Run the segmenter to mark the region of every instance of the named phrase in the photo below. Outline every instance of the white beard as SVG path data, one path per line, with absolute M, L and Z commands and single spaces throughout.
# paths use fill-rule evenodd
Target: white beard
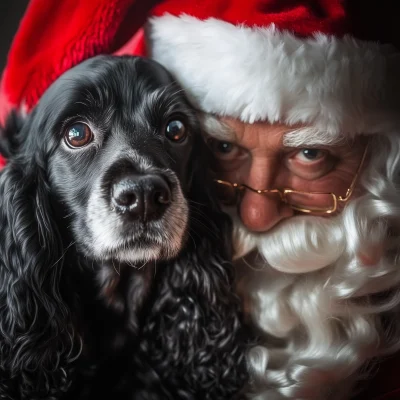
M 400 324 L 397 317 L 390 334 L 384 329 L 380 316 L 384 313 L 394 313 L 400 311 L 400 250 L 399 237 L 388 237 L 389 218 L 382 210 L 392 210 L 395 217 L 390 223 L 395 225 L 399 220 L 397 207 L 389 201 L 380 201 L 370 194 L 352 201 L 339 216 L 328 218 L 305 216 L 291 217 L 266 234 L 254 234 L 247 232 L 236 216 L 232 215 L 234 222 L 234 238 L 238 276 L 238 291 L 244 300 L 245 310 L 259 330 L 265 333 L 263 344 L 250 350 L 248 359 L 253 385 L 249 397 L 259 400 L 283 399 L 348 400 L 358 376 L 357 371 L 369 360 L 380 355 L 390 353 L 399 348 Z M 357 255 L 374 251 L 377 245 L 385 245 L 385 253 L 378 257 L 376 265 L 364 266 Z M 372 294 L 390 290 L 390 295 L 384 302 L 373 299 Z M 280 345 L 276 346 L 276 338 L 282 339 Z
M 318 270 L 334 263 L 344 253 L 346 238 L 340 218 L 321 218 L 309 216 L 295 216 L 283 222 L 266 234 L 250 234 L 242 227 L 240 222 L 236 220 L 234 231 L 235 258 L 239 258 L 253 250 L 258 250 L 268 265 L 281 272 L 294 273 L 305 273 Z

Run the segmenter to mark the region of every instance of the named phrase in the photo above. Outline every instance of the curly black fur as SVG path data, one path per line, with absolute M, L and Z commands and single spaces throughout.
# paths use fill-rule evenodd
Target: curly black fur
M 239 302 L 234 293 L 234 278 L 231 265 L 230 224 L 214 200 L 208 175 L 205 170 L 207 151 L 199 133 L 199 124 L 195 113 L 170 75 L 155 62 L 134 57 L 101 56 L 85 62 L 66 73 L 51 86 L 30 116 L 22 122 L 14 116 L 0 139 L 0 149 L 9 160 L 0 177 L 0 399 L 89 399 L 107 395 L 114 399 L 232 399 L 246 381 L 244 362 L 245 338 L 241 327 Z M 188 205 L 188 218 L 178 254 L 174 253 L 166 238 L 177 241 L 177 234 L 164 217 L 155 223 L 139 224 L 105 206 L 110 195 L 110 183 L 119 174 L 144 170 L 153 173 L 166 173 L 175 192 L 183 191 Z M 95 142 L 83 150 L 69 150 L 64 141 L 66 129 L 76 121 L 88 123 L 96 134 Z M 173 145 L 163 135 L 166 121 L 177 115 L 183 119 L 190 134 L 184 143 Z M 122 243 L 109 249 L 97 242 L 111 229 Z M 96 230 L 104 228 L 96 223 L 103 213 L 108 228 L 96 239 Z M 138 256 L 147 248 L 147 264 Z M 162 243 L 156 252 L 153 243 Z M 171 212 L 178 219 L 176 206 Z
M 152 282 L 149 298 L 142 310 L 139 340 L 133 351 L 133 364 L 123 373 L 123 377 L 111 395 L 121 398 L 129 398 L 137 400 L 186 399 L 210 400 L 215 399 L 232 399 L 239 394 L 239 390 L 245 383 L 247 375 L 244 368 L 244 353 L 245 339 L 238 315 L 239 304 L 238 299 L 234 294 L 234 277 L 231 263 L 227 261 L 231 254 L 230 241 L 230 223 L 214 203 L 203 179 L 204 174 L 200 171 L 194 174 L 194 182 L 188 196 L 192 200 L 188 242 L 179 257 L 171 262 L 160 262 L 146 266 Z M 94 399 L 106 388 L 95 392 Z M 133 392 L 132 398 L 126 395 Z

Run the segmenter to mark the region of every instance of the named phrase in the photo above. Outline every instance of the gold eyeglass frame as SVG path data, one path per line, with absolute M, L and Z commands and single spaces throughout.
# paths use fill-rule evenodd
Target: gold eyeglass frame
M 237 191 L 243 191 L 247 189 L 255 193 L 261 194 L 278 193 L 282 202 L 289 205 L 294 210 L 304 213 L 310 213 L 322 215 L 325 214 L 332 214 L 336 212 L 338 207 L 338 203 L 345 203 L 349 200 L 353 193 L 354 188 L 364 163 L 367 154 L 368 144 L 367 144 L 364 150 L 361 160 L 354 177 L 349 187 L 346 192 L 345 196 L 338 196 L 334 193 L 318 192 L 310 192 L 294 190 L 289 188 L 283 189 L 255 189 L 245 184 L 232 183 L 230 182 L 218 179 L 213 179 L 216 183 L 234 188 Z M 293 193 L 309 195 L 331 195 L 333 202 L 333 206 L 328 210 L 315 210 L 297 207 L 292 205 L 287 202 L 286 197 L 287 193 Z

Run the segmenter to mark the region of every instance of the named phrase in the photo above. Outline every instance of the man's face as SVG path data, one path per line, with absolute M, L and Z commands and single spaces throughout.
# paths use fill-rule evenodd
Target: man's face
M 333 193 L 344 197 L 356 174 L 365 150 L 366 140 L 362 137 L 352 140 L 342 141 L 328 145 L 323 145 L 326 141 L 321 133 L 313 133 L 301 127 L 296 129 L 284 125 L 264 123 L 247 124 L 233 119 L 223 119 L 222 122 L 229 128 L 209 139 L 210 146 L 217 160 L 217 178 L 228 181 L 247 185 L 255 189 L 284 189 L 288 188 L 301 191 Z M 251 232 L 267 232 L 283 220 L 299 213 L 280 200 L 279 196 L 268 194 L 259 194 L 250 190 L 245 190 L 238 205 L 238 213 L 244 226 Z M 339 203 L 338 212 L 344 206 Z

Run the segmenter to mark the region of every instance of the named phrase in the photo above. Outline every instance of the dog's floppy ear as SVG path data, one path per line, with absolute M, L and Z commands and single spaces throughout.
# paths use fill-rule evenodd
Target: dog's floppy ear
M 4 158 L 8 159 L 17 153 L 18 145 L 18 137 L 23 125 L 25 117 L 18 113 L 13 111 L 8 115 L 6 123 L 4 127 L 0 129 L 0 153 Z
M 49 189 L 46 182 L 46 158 L 43 151 L 35 147 L 28 137 L 39 134 L 32 115 L 25 122 L 20 132 L 12 132 L 13 126 L 9 125 L 5 130 L 8 135 L 17 135 L 3 147 L 9 162 L 0 173 L 0 398 L 49 398 L 58 391 L 63 391 L 69 384 L 67 367 L 73 356 L 74 338 L 70 323 L 69 311 L 63 302 L 60 292 L 60 279 L 63 263 L 63 245 L 55 223 L 52 218 L 49 200 Z M 23 144 L 25 139 L 32 144 Z

